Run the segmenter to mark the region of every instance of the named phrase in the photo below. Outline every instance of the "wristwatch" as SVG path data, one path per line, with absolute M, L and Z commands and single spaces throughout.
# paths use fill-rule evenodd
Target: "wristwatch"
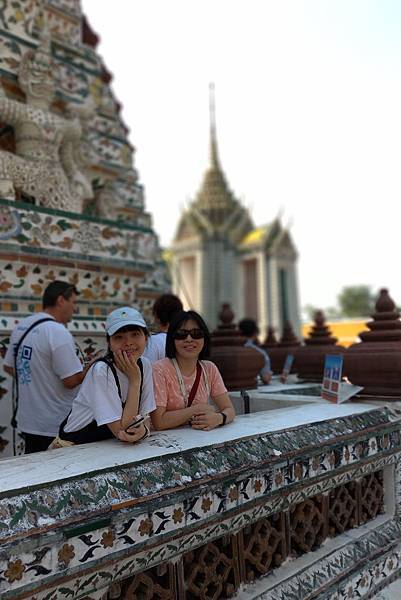
M 218 426 L 220 427 L 224 426 L 226 424 L 227 416 L 224 412 L 219 412 L 219 414 L 221 414 L 223 418 L 222 423 Z

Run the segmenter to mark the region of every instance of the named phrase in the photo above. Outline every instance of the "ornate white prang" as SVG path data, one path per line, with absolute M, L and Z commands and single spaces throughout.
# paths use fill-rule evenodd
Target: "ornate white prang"
M 110 219 L 116 219 L 123 214 L 125 220 L 138 222 L 141 213 L 137 214 L 138 212 L 143 210 L 144 202 L 142 185 L 137 182 L 138 176 L 135 170 L 131 168 L 131 172 L 127 173 L 123 176 L 115 179 L 107 181 L 99 191 L 96 197 L 96 211 L 99 216 Z M 130 215 L 126 209 L 134 209 L 134 213 Z
M 81 168 L 79 149 L 82 131 L 78 120 L 67 120 L 52 113 L 49 109 L 55 91 L 54 66 L 50 51 L 50 37 L 44 37 L 36 50 L 29 50 L 22 56 L 19 72 L 19 85 L 26 95 L 26 104 L 7 98 L 0 86 L 0 119 L 14 128 L 16 145 L 16 154 L 0 149 L 0 195 L 5 198 L 14 199 L 16 189 L 34 198 L 37 204 L 53 208 L 59 208 L 75 212 L 82 212 L 83 200 L 94 197 L 91 184 Z

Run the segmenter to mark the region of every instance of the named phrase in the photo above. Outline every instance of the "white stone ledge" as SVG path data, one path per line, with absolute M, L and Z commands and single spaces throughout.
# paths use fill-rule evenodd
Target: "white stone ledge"
M 151 459 L 186 451 L 220 445 L 226 442 L 301 426 L 349 416 L 375 410 L 374 406 L 362 404 L 340 404 L 322 403 L 281 409 L 238 416 L 233 424 L 207 432 L 193 430 L 188 427 L 153 433 L 150 438 L 136 445 L 125 444 L 116 440 L 111 440 L 12 458 L 0 461 L 0 494 L 11 490 L 15 491 L 62 480 L 126 465 L 130 465 Z

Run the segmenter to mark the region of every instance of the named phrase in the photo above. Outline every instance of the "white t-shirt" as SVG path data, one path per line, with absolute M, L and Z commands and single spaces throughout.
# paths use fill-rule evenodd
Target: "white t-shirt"
M 165 352 L 166 340 L 167 334 L 164 332 L 160 332 L 149 336 L 143 356 L 149 359 L 152 364 L 157 361 L 165 358 Z
M 29 332 L 23 341 L 18 351 L 17 364 L 19 399 L 17 416 L 18 428 L 22 432 L 52 437 L 58 434 L 59 426 L 70 411 L 76 390 L 66 388 L 61 380 L 82 371 L 83 367 L 76 353 L 76 347 L 72 335 L 62 323 L 53 320 L 38 325 Z M 23 319 L 12 332 L 8 349 L 4 361 L 7 366 L 14 367 L 14 350 L 20 338 L 31 325 L 38 320 L 51 317 L 48 313 L 41 312 Z
M 88 372 L 73 402 L 71 413 L 63 431 L 70 432 L 77 431 L 95 420 L 98 426 L 119 420 L 122 415 L 122 402 L 126 402 L 129 386 L 129 381 L 126 375 L 116 368 L 117 373 L 120 384 L 122 400 L 120 399 L 117 386 L 111 369 L 103 362 L 96 362 Z M 142 356 L 143 372 L 142 394 L 138 414 L 145 415 L 156 409 L 153 389 L 152 368 L 150 362 Z

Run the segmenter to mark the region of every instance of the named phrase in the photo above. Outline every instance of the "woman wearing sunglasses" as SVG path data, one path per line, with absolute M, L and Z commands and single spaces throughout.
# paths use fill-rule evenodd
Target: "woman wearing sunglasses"
M 210 430 L 234 421 L 235 412 L 220 374 L 215 364 L 205 359 L 209 355 L 210 335 L 206 324 L 198 313 L 191 311 L 181 311 L 170 324 L 166 340 L 166 358 L 153 363 L 153 377 L 155 398 L 157 408 L 151 415 L 153 426 L 159 430 L 174 428 L 188 423 L 195 429 Z M 210 397 L 215 405 L 207 404 Z

